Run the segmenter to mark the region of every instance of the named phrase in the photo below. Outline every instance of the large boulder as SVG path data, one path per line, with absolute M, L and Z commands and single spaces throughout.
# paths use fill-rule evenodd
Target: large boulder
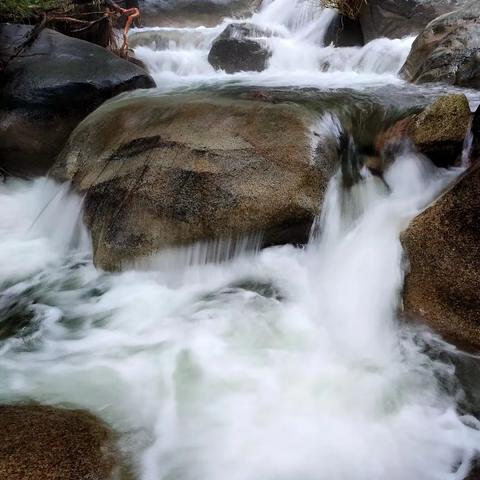
M 380 37 L 395 38 L 401 38 L 410 35 L 415 35 L 422 31 L 426 26 L 430 22 L 441 15 L 454 11 L 465 3 L 465 0 L 368 0 L 361 12 L 359 19 L 362 27 L 365 43 Z
M 92 234 L 95 264 L 107 269 L 117 269 L 124 263 L 155 252 L 159 249 L 218 239 L 236 239 L 261 233 L 264 245 L 305 241 L 314 218 L 319 212 L 324 191 L 329 178 L 334 172 L 338 155 L 325 155 L 319 142 L 322 132 L 315 132 L 316 119 L 308 110 L 293 103 L 273 104 L 269 102 L 194 94 L 161 97 L 139 96 L 108 102 L 90 116 L 75 130 L 52 172 L 59 180 L 71 180 L 74 186 L 85 198 L 85 220 Z
M 438 18 L 430 23 L 415 40 L 410 53 L 401 71 L 401 75 L 408 81 L 416 83 L 441 82 L 466 87 L 480 88 L 480 3 L 475 0 L 456 11 Z
M 426 108 L 420 114 L 412 115 L 399 121 L 376 138 L 376 150 L 385 154 L 394 153 L 396 148 L 401 147 L 402 142 L 406 139 L 410 140 L 420 152 L 428 156 L 437 166 L 444 167 L 456 165 L 460 161 L 465 139 L 469 130 L 471 119 L 471 113 L 468 101 L 464 94 L 449 94 L 438 98 L 435 102 Z
M 244 23 L 234 24 L 228 25 L 226 29 L 214 40 L 208 58 L 209 63 L 217 70 L 222 70 L 230 74 L 242 71 L 254 71 L 261 72 L 267 68 L 269 58 L 271 57 L 271 52 L 266 44 L 265 37 L 271 36 L 271 32 L 263 30 L 252 24 Z
M 88 479 L 109 480 L 114 478 L 116 460 L 110 431 L 103 423 L 87 412 L 75 410 L 68 410 L 38 406 L 0 406 L 0 478 L 7 480 L 84 480 Z
M 103 48 L 85 41 L 68 37 L 46 28 L 32 44 L 15 57 L 17 47 L 22 44 L 31 32 L 31 27 L 23 25 L 5 24 L 0 26 L 0 61 L 9 63 L 0 76 L 0 167 L 13 174 L 35 175 L 45 173 L 52 164 L 71 132 L 82 119 L 106 100 L 122 92 L 139 88 L 154 87 L 154 81 L 143 69 L 116 56 Z
M 405 283 L 404 302 L 406 312 L 415 318 L 421 318 L 433 329 L 460 346 L 480 349 L 480 253 L 480 164 L 477 163 L 449 190 L 429 208 L 416 217 L 402 236 L 402 241 L 407 253 L 410 265 Z

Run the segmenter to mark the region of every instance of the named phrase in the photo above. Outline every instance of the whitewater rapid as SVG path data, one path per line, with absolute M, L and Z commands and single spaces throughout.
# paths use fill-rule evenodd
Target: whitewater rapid
M 297 86 L 336 87 L 393 84 L 402 84 L 397 74 L 407 57 L 414 38 L 393 39 L 379 38 L 362 47 L 337 48 L 325 44 L 325 38 L 329 26 L 337 15 L 334 9 L 322 9 L 319 2 L 300 0 L 266 0 L 259 11 L 247 18 L 227 19 L 215 27 L 153 27 L 133 31 L 130 42 L 137 57 L 143 61 L 154 78 L 159 88 L 166 89 L 182 86 L 214 85 L 223 83 L 264 86 Z M 232 22 L 246 22 L 273 33 L 270 37 L 261 38 L 272 52 L 267 69 L 259 74 L 255 72 L 241 72 L 229 75 L 221 71 L 215 71 L 208 61 L 208 54 L 215 38 Z
M 118 435 L 127 477 L 137 480 L 394 480 L 464 480 L 480 450 L 480 422 L 467 407 L 467 394 L 454 362 L 464 356 L 426 329 L 401 319 L 401 291 L 407 264 L 399 238 L 409 221 L 461 173 L 461 169 L 437 169 L 423 156 L 405 150 L 385 173 L 384 181 L 362 170 L 363 179 L 349 190 L 343 190 L 339 173 L 331 180 L 320 217 L 316 220 L 309 243 L 303 248 L 284 246 L 260 250 L 254 236 L 226 249 L 236 254 L 229 260 L 220 254 L 226 245 L 198 245 L 163 253 L 116 275 L 94 268 L 89 235 L 82 222 L 82 200 L 70 188 L 43 177 L 29 182 L 7 178 L 0 190 L 0 403 L 28 402 L 88 409 L 104 419 Z M 132 33 L 132 44 L 155 78 L 160 94 L 179 88 L 239 86 L 315 86 L 323 92 L 339 87 L 403 85 L 397 74 L 406 57 L 413 39 L 378 39 L 362 47 L 338 49 L 324 43 L 325 32 L 337 13 L 301 0 L 265 0 L 261 9 L 246 20 L 276 33 L 266 40 L 273 53 L 266 72 L 228 74 L 214 71 L 206 59 L 212 42 L 232 19 L 213 27 L 169 27 L 140 29 Z M 342 128 L 328 112 L 322 120 L 336 137 Z
M 305 250 L 287 246 L 240 253 L 228 263 L 213 264 L 195 263 L 178 270 L 131 271 L 109 275 L 93 268 L 88 237 L 77 220 L 82 200 L 46 178 L 32 183 L 11 180 L 0 186 L 0 224 L 0 251 L 2 264 L 0 304 L 4 322 L 9 313 L 28 320 L 15 336 L 3 339 L 0 351 L 0 402 L 27 401 L 87 408 L 104 418 L 121 436 L 120 446 L 140 480 L 211 478 L 256 479 L 324 479 L 417 480 L 463 479 L 480 444 L 479 421 L 458 411 L 458 403 L 464 397 L 450 361 L 427 353 L 436 340 L 428 331 L 401 322 L 397 314 L 405 266 L 398 234 L 411 218 L 457 175 L 457 171 L 436 170 L 425 158 L 410 153 L 398 158 L 385 175 L 386 184 L 364 172 L 364 180 L 347 193 L 341 189 L 338 175 L 331 182 L 316 233 Z

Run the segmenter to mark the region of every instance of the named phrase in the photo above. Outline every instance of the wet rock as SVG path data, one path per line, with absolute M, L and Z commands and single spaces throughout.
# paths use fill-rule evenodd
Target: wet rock
M 317 149 L 318 139 L 314 133 L 316 118 L 303 107 L 289 103 L 272 104 L 268 102 L 192 94 L 164 97 L 140 96 L 109 102 L 92 114 L 75 130 L 51 174 L 62 180 L 69 179 L 85 198 L 85 220 L 91 231 L 96 264 L 107 269 L 117 269 L 124 263 L 166 248 L 219 239 L 234 239 L 261 233 L 263 245 L 305 242 L 313 220 L 318 213 L 328 180 L 335 170 L 337 157 L 333 158 L 320 154 Z
M 106 100 L 122 92 L 139 88 L 153 87 L 154 83 L 150 76 L 141 68 L 118 57 L 97 45 L 65 36 L 45 28 L 31 47 L 25 48 L 21 54 L 10 61 L 6 69 L 0 76 L 0 167 L 13 174 L 35 175 L 45 173 L 52 164 L 71 132 L 82 119 Z M 23 43 L 32 28 L 25 25 L 4 24 L 0 26 L 0 61 L 7 61 L 15 52 L 15 48 Z
M 410 116 L 399 121 L 388 130 L 377 137 L 376 148 L 388 156 L 390 151 L 397 149 L 405 139 L 411 140 L 418 150 L 428 156 L 437 166 L 444 167 L 455 165 L 460 159 L 465 138 L 470 126 L 471 114 L 467 98 L 462 94 L 450 94 L 441 97 L 419 114 Z
M 406 277 L 404 293 L 404 303 L 406 312 L 414 318 L 419 318 L 426 322 L 432 329 L 462 347 L 467 346 L 480 350 L 480 298 L 478 294 L 480 286 L 480 164 L 476 163 L 458 182 L 430 207 L 414 219 L 402 237 L 402 242 L 406 250 L 410 264 L 409 272 Z
M 324 44 L 328 45 L 332 44 L 336 47 L 347 47 L 364 46 L 364 40 L 362 28 L 360 22 L 357 20 L 353 20 L 346 16 L 342 15 L 337 15 L 328 27 L 324 40 Z
M 430 23 L 415 40 L 410 53 L 401 71 L 401 75 L 407 80 L 419 84 L 431 82 L 441 82 L 466 87 L 480 88 L 480 3 L 475 0 L 473 2 L 469 2 L 460 9 L 447 15 L 441 16 Z
M 230 74 L 242 71 L 255 71 L 260 72 L 266 69 L 271 53 L 263 37 L 271 36 L 271 32 L 247 23 L 230 24 L 213 43 L 208 58 L 209 63 L 217 70 L 222 70 Z
M 417 34 L 423 30 L 429 22 L 441 15 L 454 11 L 465 3 L 465 0 L 368 0 L 360 15 L 359 19 L 362 27 L 365 43 L 380 37 L 395 38 L 401 38 L 410 35 Z
M 7 480 L 108 480 L 113 479 L 116 460 L 110 431 L 102 422 L 87 412 L 75 410 L 68 410 L 38 406 L 20 406 L 0 406 L 0 478 Z
M 470 125 L 471 114 L 467 98 L 462 94 L 452 94 L 441 97 L 416 117 L 411 126 L 411 137 L 414 143 L 420 151 L 428 156 L 437 166 L 448 166 L 456 163 L 461 155 L 464 141 Z

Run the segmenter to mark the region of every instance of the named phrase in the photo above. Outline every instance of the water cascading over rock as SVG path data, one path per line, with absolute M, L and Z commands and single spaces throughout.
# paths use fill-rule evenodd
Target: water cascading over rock
M 261 72 L 267 68 L 268 61 L 272 53 L 262 37 L 269 37 L 273 33 L 265 29 L 261 29 L 251 24 L 244 23 L 240 24 L 231 24 L 223 31 L 221 35 L 214 40 L 208 58 L 209 62 L 215 69 L 224 71 L 230 74 L 243 71 L 252 71 Z
M 70 181 L 85 198 L 85 219 L 92 233 L 96 265 L 109 269 L 119 268 L 123 263 L 167 247 L 176 247 L 202 241 L 233 238 L 261 234 L 263 245 L 304 242 L 314 218 L 318 214 L 326 184 L 336 168 L 336 157 L 324 156 L 317 148 L 318 140 L 315 133 L 316 118 L 305 108 L 292 104 L 274 104 L 258 100 L 238 100 L 194 94 L 163 97 L 141 97 L 120 99 L 106 104 L 85 120 L 74 132 L 53 170 L 57 178 Z
M 266 70 L 226 74 L 207 63 L 211 44 L 233 19 L 208 27 L 198 26 L 195 20 L 214 22 L 218 15 L 192 11 L 199 5 L 215 4 L 218 0 L 160 0 L 172 13 L 189 12 L 184 23 L 137 31 L 131 44 L 142 54 L 157 83 L 157 90 L 121 94 L 89 115 L 75 130 L 47 180 L 0 182 L 0 398 L 6 403 L 31 401 L 91 410 L 120 435 L 120 447 L 133 468 L 122 476 L 139 480 L 223 480 L 226 475 L 242 479 L 393 480 L 465 479 L 480 454 L 479 389 L 465 402 L 475 387 L 472 363 L 465 382 L 455 368 L 460 360 L 477 361 L 443 343 L 435 334 L 439 310 L 457 323 L 440 332 L 478 333 L 470 305 L 475 305 L 477 251 L 477 179 L 454 189 L 462 206 L 454 199 L 420 213 L 459 173 L 459 169 L 438 168 L 415 150 L 396 151 L 380 170 L 365 160 L 375 160 L 374 137 L 406 115 L 423 147 L 452 141 L 455 161 L 476 94 L 457 95 L 435 102 L 436 90 L 405 84 L 396 76 L 414 40 L 378 38 L 363 47 L 338 49 L 327 44 L 327 31 L 337 14 L 307 0 L 268 0 L 247 22 L 276 33 L 264 39 L 271 52 Z M 90 422 L 77 437 L 75 422 L 65 421 L 59 430 L 46 417 L 31 423 L 27 414 L 21 426 L 25 449 L 46 460 L 48 474 L 55 474 L 67 456 L 69 471 L 60 478 L 74 480 L 76 475 L 103 480 L 102 473 L 75 467 L 96 458 L 101 440 Z M 424 314 L 434 331 L 405 321 L 400 312 L 405 261 L 399 235 L 411 218 L 421 213 L 404 236 L 412 260 L 404 302 L 415 319 Z M 0 464 L 20 464 L 26 457 L 6 438 Z M 479 151 L 478 118 L 474 116 L 471 152 Z M 210 242 L 223 253 L 211 259 L 201 249 Z M 253 237 L 254 252 L 234 248 Z M 461 291 L 454 278 L 471 283 Z M 52 178 L 68 181 L 59 187 Z M 90 232 L 78 220 L 82 215 Z

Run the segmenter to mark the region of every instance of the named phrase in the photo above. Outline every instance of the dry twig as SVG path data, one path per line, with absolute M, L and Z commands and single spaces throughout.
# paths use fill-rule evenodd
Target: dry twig
M 319 0 L 323 7 L 330 8 L 335 8 L 339 10 L 342 14 L 352 19 L 356 19 L 360 13 L 363 7 L 367 4 L 367 0 Z

